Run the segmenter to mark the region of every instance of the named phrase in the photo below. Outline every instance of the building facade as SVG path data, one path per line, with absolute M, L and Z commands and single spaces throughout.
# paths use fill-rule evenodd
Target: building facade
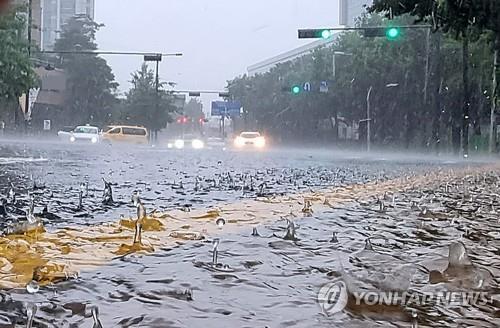
M 42 0 L 32 0 L 31 7 L 32 16 L 31 35 L 33 44 L 39 46 L 41 42 L 41 35 L 42 15 L 41 2 Z M 15 0 L 13 3 L 16 5 L 21 5 L 27 8 L 30 0 Z
M 38 0 L 42 2 L 42 25 L 41 29 L 42 33 L 42 37 L 41 46 L 43 50 L 52 50 L 64 24 L 72 17 L 76 15 L 86 15 L 92 19 L 94 19 L 95 11 L 95 0 Z
M 351 27 L 355 26 L 356 20 L 362 13 L 366 11 L 365 8 L 373 3 L 373 0 L 339 0 L 339 21 L 340 25 L 343 25 Z

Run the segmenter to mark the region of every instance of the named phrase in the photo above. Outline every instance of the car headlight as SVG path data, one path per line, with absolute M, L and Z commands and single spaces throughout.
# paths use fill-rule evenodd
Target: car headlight
M 265 147 L 266 143 L 266 141 L 264 137 L 260 137 L 256 139 L 255 144 L 256 147 L 261 148 Z
M 75 142 L 76 140 L 77 139 L 73 136 L 71 136 L 70 139 L 71 142 Z
M 96 137 L 92 137 L 91 142 L 94 143 L 94 144 L 98 142 L 98 138 Z
M 234 142 L 235 146 L 239 147 L 243 147 L 245 144 L 245 140 L 241 137 L 237 137 Z
M 167 146 L 168 149 L 171 149 L 175 146 L 171 143 L 168 143 Z
M 200 149 L 204 148 L 204 143 L 203 141 L 198 139 L 194 139 L 192 142 L 192 148 L 195 149 Z
M 185 145 L 185 144 L 184 140 L 180 139 L 177 140 L 176 139 L 174 144 L 175 148 L 179 149 L 183 149 Z

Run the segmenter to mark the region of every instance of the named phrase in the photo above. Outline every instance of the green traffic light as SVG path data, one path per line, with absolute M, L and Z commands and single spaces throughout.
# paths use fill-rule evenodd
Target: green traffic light
M 321 36 L 323 39 L 327 39 L 331 37 L 332 34 L 330 30 L 325 30 L 321 31 Z
M 291 90 L 292 92 L 292 94 L 297 95 L 300 93 L 301 89 L 299 86 L 293 86 Z
M 395 27 L 391 27 L 386 30 L 386 36 L 389 40 L 393 40 L 397 39 L 400 35 L 400 31 L 399 29 Z

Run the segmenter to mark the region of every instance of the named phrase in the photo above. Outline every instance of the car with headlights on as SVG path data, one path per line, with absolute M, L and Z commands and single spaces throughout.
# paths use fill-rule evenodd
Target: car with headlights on
M 168 149 L 193 149 L 198 150 L 203 149 L 206 147 L 206 143 L 204 139 L 195 135 L 187 134 L 184 135 L 169 141 L 167 145 Z
M 58 136 L 61 141 L 69 141 L 73 132 L 75 128 L 75 126 L 65 126 L 58 131 Z
M 258 132 L 242 132 L 241 134 L 234 139 L 234 146 L 238 149 L 262 149 L 266 147 L 266 140 L 264 136 L 263 136 Z
M 84 126 L 79 126 L 74 129 L 71 133 L 69 140 L 72 143 L 86 143 L 95 144 L 99 143 L 101 138 L 100 136 L 100 132 L 98 127 L 87 125 Z

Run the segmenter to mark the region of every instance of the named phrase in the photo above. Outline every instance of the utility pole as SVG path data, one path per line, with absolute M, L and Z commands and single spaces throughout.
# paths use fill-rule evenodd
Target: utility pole
M 463 157 L 467 158 L 469 154 L 469 129 L 470 107 L 470 97 L 469 74 L 469 33 L 470 32 L 466 31 L 464 37 L 463 44 L 463 49 L 462 53 L 463 57 L 463 99 L 462 124 L 462 149 Z
M 500 56 L 498 48 L 500 48 L 500 37 L 497 37 L 495 43 L 494 61 L 493 74 L 493 84 L 492 101 L 490 113 L 489 142 L 489 149 L 490 155 L 497 151 L 496 138 L 496 118 L 497 104 L 499 100 L 498 97 L 498 93 L 499 83 L 496 72 L 498 71 L 498 67 L 500 66 L 500 62 L 498 60 Z
M 160 97 L 159 92 L 160 92 L 159 87 L 159 64 L 160 60 L 156 61 L 156 69 L 155 86 L 156 92 L 155 109 L 155 113 L 158 114 L 159 110 L 159 101 Z M 155 130 L 155 134 L 154 141 L 156 144 L 158 137 L 158 131 Z
M 222 118 L 222 138 L 224 142 L 226 138 L 225 125 L 225 121 L 227 114 L 227 105 L 225 105 L 224 110 L 224 112 Z
M 155 85 L 155 91 L 156 89 L 155 98 L 155 113 L 159 112 L 160 87 L 159 78 L 159 64 L 162 60 L 163 55 L 161 54 L 155 54 L 151 55 L 144 55 L 144 61 L 147 62 L 155 62 L 156 64 Z M 151 131 L 151 138 L 153 142 L 157 140 L 157 132 L 159 131 L 154 130 L 156 131 Z

